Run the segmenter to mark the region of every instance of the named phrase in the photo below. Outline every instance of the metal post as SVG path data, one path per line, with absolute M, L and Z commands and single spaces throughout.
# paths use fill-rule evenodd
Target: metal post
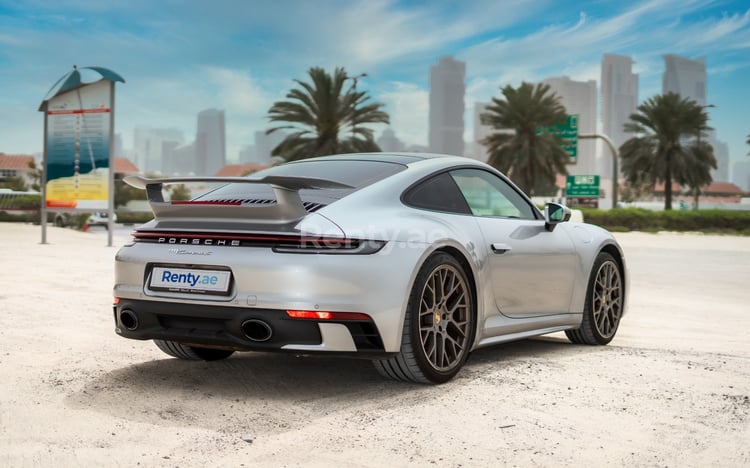
M 109 160 L 108 195 L 108 218 L 107 222 L 108 238 L 107 246 L 112 248 L 113 242 L 113 237 L 114 223 L 113 219 L 114 215 L 114 175 L 115 170 L 114 163 L 115 159 L 114 150 L 114 140 L 115 90 L 115 83 L 110 81 L 110 110 L 109 141 Z
M 46 197 L 47 174 L 48 158 L 48 114 L 46 106 L 44 112 L 44 136 L 42 166 L 42 174 L 40 182 L 41 198 L 40 216 L 41 234 L 41 244 L 47 244 L 47 220 Z
M 619 174 L 618 165 L 618 152 L 613 142 L 607 135 L 601 134 L 579 134 L 577 138 L 586 139 L 591 139 L 600 138 L 606 143 L 610 150 L 612 155 L 613 161 L 612 188 L 612 208 L 617 208 L 618 198 L 618 172 Z

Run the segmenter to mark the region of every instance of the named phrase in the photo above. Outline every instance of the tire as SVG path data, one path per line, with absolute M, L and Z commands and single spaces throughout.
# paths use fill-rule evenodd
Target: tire
M 372 361 L 377 370 L 385 377 L 408 382 L 437 384 L 446 382 L 457 374 L 467 359 L 472 342 L 474 330 L 474 308 L 471 287 L 463 268 L 455 258 L 448 254 L 440 252 L 429 257 L 419 271 L 408 301 L 403 328 L 401 348 L 399 354 L 391 358 Z
M 602 251 L 597 257 L 592 268 L 589 278 L 581 326 L 574 330 L 566 330 L 566 335 L 570 341 L 577 344 L 598 345 L 606 345 L 613 339 L 617 331 L 622 316 L 624 301 L 624 286 L 619 264 L 611 254 Z
M 231 356 L 235 351 L 229 350 L 197 347 L 185 345 L 177 342 L 162 340 L 154 340 L 154 342 L 159 349 L 168 355 L 177 358 L 185 360 L 194 360 L 215 361 L 225 359 Z

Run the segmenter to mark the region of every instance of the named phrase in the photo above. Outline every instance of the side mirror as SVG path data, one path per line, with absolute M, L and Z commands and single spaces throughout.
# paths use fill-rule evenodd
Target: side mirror
M 556 203 L 546 203 L 544 208 L 545 228 L 549 231 L 553 231 L 556 225 L 561 222 L 567 222 L 571 216 L 571 211 L 564 205 Z

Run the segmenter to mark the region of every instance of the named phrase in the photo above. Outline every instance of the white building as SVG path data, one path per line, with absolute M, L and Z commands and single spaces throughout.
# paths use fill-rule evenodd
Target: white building
M 672 92 L 693 100 L 700 106 L 706 106 L 707 84 L 707 79 L 705 57 L 701 57 L 697 59 L 693 60 L 675 55 L 668 54 L 663 56 L 665 64 L 665 69 L 662 82 L 662 90 L 663 94 Z
M 730 162 L 729 147 L 727 143 L 717 140 L 714 134 L 712 133 L 708 141 L 712 145 L 717 163 L 717 169 L 711 170 L 711 176 L 714 181 L 729 182 L 729 166 Z
M 633 61 L 630 57 L 611 54 L 604 54 L 601 67 L 601 80 L 602 132 L 611 139 L 617 149 L 628 139 L 632 136 L 624 131 L 623 127 L 629 120 L 630 115 L 636 112 L 638 101 L 638 94 L 639 88 L 638 75 L 632 72 Z M 598 173 L 605 178 L 611 178 L 613 161 L 609 149 L 600 144 L 601 152 L 598 163 Z
M 489 102 L 475 102 L 474 107 L 473 138 L 473 158 L 485 162 L 488 160 L 487 148 L 479 142 L 491 134 L 492 134 L 494 130 L 491 126 L 483 124 L 481 120 L 481 114 L 488 112 L 486 108 L 492 104 Z
M 737 162 L 733 165 L 732 174 L 732 181 L 744 191 L 750 191 L 750 162 L 746 161 L 741 162 Z
M 165 143 L 173 142 L 176 146 L 184 143 L 184 137 L 180 130 L 172 128 L 162 128 L 136 127 L 134 133 L 134 153 L 133 157 L 135 165 L 144 173 L 164 173 L 166 168 L 164 165 L 165 156 L 163 151 Z
M 595 79 L 584 82 L 574 81 L 566 76 L 545 79 L 543 83 L 548 84 L 553 92 L 561 98 L 561 102 L 569 115 L 578 115 L 578 134 L 595 134 L 597 129 L 597 87 Z M 593 175 L 598 174 L 597 167 L 596 142 L 592 139 L 578 139 L 577 162 L 568 166 L 569 175 Z
M 405 150 L 405 146 L 396 136 L 394 131 L 390 127 L 383 130 L 380 136 L 376 141 L 377 144 L 383 152 L 400 152 Z
M 263 164 L 268 164 L 271 162 L 273 150 L 287 137 L 287 133 L 282 130 L 277 130 L 270 134 L 266 134 L 266 131 L 255 131 L 255 158 L 252 162 Z
M 464 126 L 465 64 L 450 57 L 442 57 L 438 63 L 430 68 L 429 123 L 429 148 L 430 152 L 458 155 L 464 155 L 464 143 L 463 138 Z
M 198 113 L 197 120 L 197 126 L 195 144 L 196 174 L 200 176 L 208 176 L 213 175 L 226 165 L 225 128 L 225 115 L 223 110 L 213 109 L 207 109 Z

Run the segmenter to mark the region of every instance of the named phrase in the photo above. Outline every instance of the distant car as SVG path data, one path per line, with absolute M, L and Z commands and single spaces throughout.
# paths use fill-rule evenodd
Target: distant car
M 96 212 L 91 214 L 87 221 L 88 227 L 95 226 L 108 226 L 108 218 L 109 220 L 108 212 Z M 113 213 L 113 222 L 117 222 L 117 215 Z
M 548 203 L 542 212 L 508 178 L 486 164 L 465 157 L 377 153 L 319 157 L 275 166 L 242 178 L 125 179 L 129 184 L 146 189 L 155 219 L 135 229 L 133 241 L 120 249 L 115 260 L 115 332 L 127 338 L 153 341 L 166 355 L 189 360 L 219 360 L 239 351 L 281 351 L 297 353 L 332 353 L 372 359 L 378 371 L 388 378 L 421 383 L 442 383 L 457 375 L 472 349 L 564 330 L 573 343 L 603 345 L 612 341 L 625 311 L 628 280 L 623 252 L 612 235 L 597 226 L 569 222 L 570 210 L 561 204 Z M 190 201 L 164 201 L 163 185 L 188 182 L 225 183 Z

